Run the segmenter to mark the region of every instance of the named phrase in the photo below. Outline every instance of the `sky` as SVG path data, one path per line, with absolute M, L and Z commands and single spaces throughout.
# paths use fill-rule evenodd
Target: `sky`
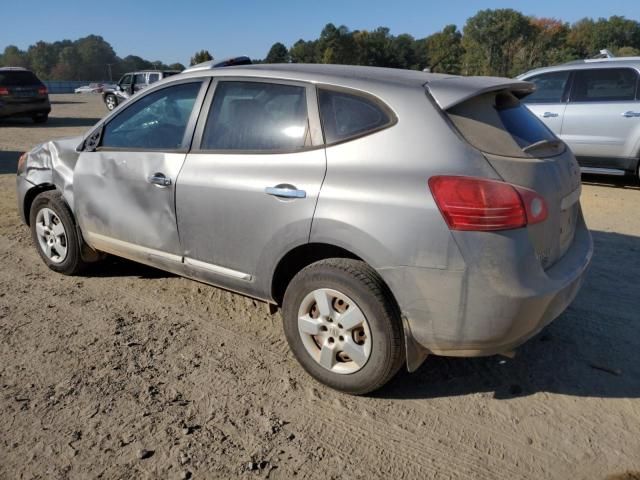
M 467 18 L 486 8 L 513 8 L 527 15 L 551 17 L 571 22 L 587 17 L 599 18 L 619 15 L 640 21 L 640 0 L 537 0 L 533 1 L 393 0 L 319 0 L 311 1 L 275 0 L 209 0 L 119 0 L 28 0 L 24 1 L 4 1 L 0 13 L 0 52 L 10 43 L 24 50 L 39 40 L 51 42 L 64 39 L 73 40 L 91 34 L 100 35 L 112 45 L 118 56 L 137 55 L 149 60 L 160 60 L 166 63 L 180 62 L 186 65 L 195 51 L 207 48 L 216 59 L 245 54 L 253 58 L 264 58 L 273 43 L 282 41 L 288 48 L 299 39 L 316 39 L 325 24 L 345 25 L 352 30 L 373 29 L 379 26 L 389 27 L 392 34 L 408 33 L 419 39 L 442 29 L 446 24 L 456 24 L 461 30 Z

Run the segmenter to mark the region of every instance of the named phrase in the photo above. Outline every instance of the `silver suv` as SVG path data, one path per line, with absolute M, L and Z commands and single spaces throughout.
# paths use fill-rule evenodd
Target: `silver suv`
M 428 355 L 476 356 L 509 353 L 559 315 L 576 296 L 592 254 L 592 241 L 580 210 L 580 171 L 571 152 L 519 102 L 534 89 L 530 83 L 490 77 L 467 78 L 382 68 L 294 64 L 195 69 L 158 82 L 106 117 L 84 136 L 47 142 L 20 157 L 17 181 L 19 207 L 43 262 L 54 271 L 72 275 L 107 252 L 260 299 L 282 309 L 285 334 L 296 358 L 313 377 L 334 388 L 354 394 L 368 393 L 386 383 L 404 363 L 414 371 Z
M 557 66 L 532 70 L 517 78 L 532 82 L 538 87 L 535 92 L 523 100 L 533 113 L 537 116 L 573 150 L 583 172 L 616 175 L 630 174 L 640 178 L 640 57 L 604 58 L 579 61 Z

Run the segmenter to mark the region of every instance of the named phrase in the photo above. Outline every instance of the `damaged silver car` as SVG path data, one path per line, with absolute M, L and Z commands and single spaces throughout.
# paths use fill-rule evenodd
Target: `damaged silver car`
M 19 209 L 31 230 L 36 249 L 49 269 L 75 275 L 88 263 L 100 260 L 103 251 L 259 299 L 282 309 L 285 335 L 296 358 L 313 377 L 329 386 L 355 395 L 381 388 L 404 363 L 412 372 L 430 355 L 477 356 L 508 353 L 541 330 L 572 302 L 583 280 L 592 255 L 592 241 L 580 210 L 580 170 L 570 150 L 520 103 L 534 89 L 531 83 L 501 78 L 451 76 L 381 68 L 293 64 L 194 69 L 156 83 L 105 118 L 83 137 L 50 141 L 21 156 L 17 181 Z

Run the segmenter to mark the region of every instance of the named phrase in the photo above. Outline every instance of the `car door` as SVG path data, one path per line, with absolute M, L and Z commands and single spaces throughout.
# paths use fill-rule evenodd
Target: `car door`
M 147 79 L 147 73 L 138 73 L 134 75 L 133 94 L 134 92 L 134 94 L 142 90 L 148 86 Z
M 128 98 L 132 94 L 133 78 L 133 74 L 125 74 L 121 79 L 118 84 L 120 88 L 119 92 L 124 98 Z
M 163 263 L 182 262 L 175 215 L 175 182 L 188 150 L 207 82 L 197 78 L 157 88 L 140 97 L 106 120 L 104 125 L 88 137 L 77 161 L 74 172 L 74 199 L 75 211 L 82 233 L 89 244 L 97 249 L 170 269 Z
M 179 176 L 176 194 L 177 220 L 186 263 L 192 270 L 189 275 L 228 288 L 268 299 L 270 272 L 285 252 L 308 241 L 314 209 L 326 169 L 326 161 L 313 86 L 293 82 L 252 79 L 251 81 L 235 80 L 217 81 L 204 104 L 210 107 L 201 114 L 192 149 Z
M 524 98 L 523 101 L 528 108 L 533 113 L 549 127 L 557 136 L 561 135 L 563 120 L 566 107 L 568 92 L 570 71 L 553 71 L 526 78 L 526 81 L 533 82 L 536 86 L 536 90 L 531 94 Z
M 625 169 L 628 158 L 635 155 L 637 135 L 633 135 L 633 131 L 640 132 L 640 103 L 636 98 L 638 83 L 638 72 L 631 68 L 590 68 L 575 71 L 574 78 L 562 128 L 562 138 L 569 144 L 582 166 L 606 167 Z

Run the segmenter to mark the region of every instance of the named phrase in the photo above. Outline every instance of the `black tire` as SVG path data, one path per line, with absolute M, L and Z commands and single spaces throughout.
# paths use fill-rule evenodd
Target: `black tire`
M 46 123 L 48 120 L 48 114 L 37 114 L 39 115 L 35 115 L 33 118 L 34 123 Z
M 81 257 L 81 245 L 73 215 L 62 196 L 58 191 L 53 190 L 41 193 L 33 201 L 30 212 L 30 224 L 32 240 L 40 256 L 44 262 L 51 270 L 67 275 L 75 275 L 84 269 L 86 264 Z M 66 249 L 66 255 L 63 261 L 59 262 L 55 262 L 47 256 L 41 245 L 38 235 L 36 226 L 38 214 L 44 208 L 52 210 L 64 227 Z
M 116 96 L 112 94 L 107 94 L 104 99 L 106 107 L 110 111 L 114 110 L 117 106 L 118 104 L 118 100 Z
M 292 279 L 285 293 L 283 304 L 284 331 L 291 350 L 304 369 L 318 381 L 332 388 L 349 394 L 360 395 L 371 392 L 383 386 L 394 376 L 402 365 L 405 358 L 402 325 L 399 309 L 391 293 L 376 272 L 364 262 L 351 259 L 334 258 L 313 263 L 302 270 Z M 371 350 L 366 363 L 358 370 L 352 373 L 336 373 L 324 367 L 313 358 L 305 346 L 298 328 L 298 314 L 304 300 L 311 292 L 321 288 L 334 290 L 349 297 L 364 314 L 371 336 Z

